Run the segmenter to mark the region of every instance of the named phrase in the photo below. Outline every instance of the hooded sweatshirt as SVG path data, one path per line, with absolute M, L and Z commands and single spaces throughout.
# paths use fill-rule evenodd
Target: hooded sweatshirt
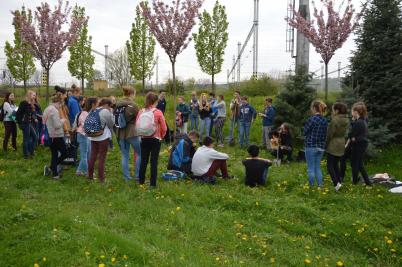
M 349 120 L 346 115 L 335 115 L 332 119 L 328 126 L 327 135 L 327 153 L 339 157 L 343 156 L 345 151 L 345 138 L 350 125 Z

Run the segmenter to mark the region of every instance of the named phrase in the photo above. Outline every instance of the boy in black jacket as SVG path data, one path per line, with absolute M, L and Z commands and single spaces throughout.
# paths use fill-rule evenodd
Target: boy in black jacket
M 248 152 L 250 157 L 243 161 L 242 163 L 245 167 L 246 176 L 245 181 L 246 186 L 255 187 L 259 185 L 262 186 L 266 184 L 268 173 L 268 169 L 272 164 L 272 162 L 266 159 L 258 158 L 259 152 L 259 147 L 255 145 L 250 145 L 248 148 Z

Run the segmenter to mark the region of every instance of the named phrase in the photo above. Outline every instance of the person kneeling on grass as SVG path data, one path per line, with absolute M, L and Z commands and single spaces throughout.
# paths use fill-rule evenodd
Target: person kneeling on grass
M 270 167 L 273 163 L 269 160 L 258 157 L 259 153 L 259 147 L 255 145 L 250 145 L 247 150 L 250 156 L 249 158 L 245 159 L 242 163 L 245 167 L 246 176 L 245 181 L 246 186 L 255 187 L 259 185 L 263 186 L 266 184 L 267 180 L 269 166 Z
M 213 139 L 208 136 L 203 139 L 203 146 L 197 149 L 197 150 L 193 157 L 191 169 L 195 179 L 214 181 L 213 177 L 216 176 L 217 170 L 220 169 L 222 174 L 222 178 L 226 179 L 230 178 L 228 174 L 227 167 L 227 160 L 230 158 L 227 154 L 216 151 L 213 147 Z
M 198 143 L 199 135 L 197 131 L 192 131 L 188 134 L 181 134 L 177 135 L 176 140 L 172 147 L 167 168 L 169 170 L 174 170 L 183 172 L 187 174 L 187 175 L 191 174 L 191 169 L 192 159 L 196 151 L 196 144 Z

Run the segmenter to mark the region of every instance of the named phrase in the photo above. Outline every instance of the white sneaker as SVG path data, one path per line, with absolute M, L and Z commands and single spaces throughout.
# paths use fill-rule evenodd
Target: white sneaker
M 338 183 L 335 188 L 336 191 L 340 191 L 339 190 L 342 186 L 342 184 L 340 183 Z

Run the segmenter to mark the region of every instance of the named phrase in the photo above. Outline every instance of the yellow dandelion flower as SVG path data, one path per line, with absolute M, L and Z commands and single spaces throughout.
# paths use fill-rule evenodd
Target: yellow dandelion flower
M 40 264 L 36 263 L 35 262 L 34 267 L 39 267 L 39 265 Z
M 126 254 L 125 256 L 124 254 L 123 259 L 127 260 L 128 258 Z
M 341 261 L 337 261 L 336 265 L 339 267 L 343 267 L 344 265 L 345 264 Z
M 215 260 L 218 261 L 221 259 L 218 257 L 216 257 Z
M 176 210 L 179 211 L 181 210 L 181 207 L 177 206 L 179 207 L 176 207 Z
M 275 263 L 275 258 L 273 257 L 271 257 L 270 260 L 271 263 Z
M 87 256 L 91 255 L 90 254 L 90 252 L 86 251 L 85 254 Z
M 45 258 L 44 256 L 42 259 L 43 262 L 46 262 L 47 260 L 46 256 Z
M 244 260 L 243 262 L 242 260 L 238 263 L 243 264 L 244 264 Z
M 103 259 L 106 257 L 103 255 L 101 255 L 100 258 Z
M 389 245 L 393 243 L 393 241 L 389 239 L 388 241 L 387 239 L 387 244 L 389 244 Z
M 312 261 L 311 260 L 307 258 L 307 259 L 304 260 L 305 264 L 311 264 Z
M 112 263 L 115 263 L 116 262 L 116 258 L 114 257 L 112 257 L 111 260 Z
M 324 233 L 323 233 L 319 235 L 323 238 L 326 238 L 328 236 Z
M 374 248 L 373 250 L 374 252 L 378 252 L 380 250 L 378 248 Z
M 389 250 L 393 253 L 396 253 L 396 249 L 393 248 Z
M 97 265 L 99 266 L 97 267 L 105 267 L 105 264 L 101 263 Z

